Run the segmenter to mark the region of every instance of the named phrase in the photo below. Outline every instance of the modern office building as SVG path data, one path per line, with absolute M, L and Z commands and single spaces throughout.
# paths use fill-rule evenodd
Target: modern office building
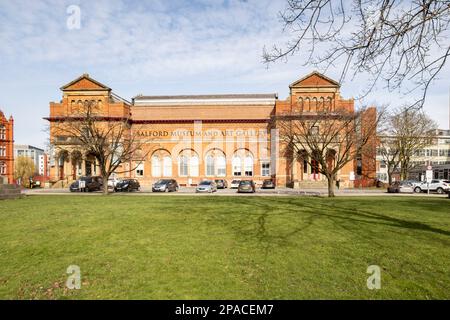
M 450 179 L 450 130 L 440 129 L 436 129 L 434 132 L 434 137 L 431 144 L 423 148 L 416 150 L 411 158 L 412 167 L 409 173 L 409 178 L 422 181 L 425 177 L 425 172 L 428 166 L 431 166 L 433 173 L 433 179 Z M 388 182 L 387 167 L 386 163 L 380 153 L 377 153 L 377 178 L 381 181 Z M 393 176 L 396 181 L 400 178 L 399 172 L 395 172 Z
M 42 157 L 46 156 L 45 155 L 45 151 L 42 149 L 29 145 L 16 145 L 18 144 L 14 145 L 14 154 L 16 159 L 19 157 L 28 157 L 33 160 L 33 162 L 35 166 L 36 174 L 43 175 L 41 172 L 46 169 L 41 165 Z M 41 169 L 42 166 L 42 171 Z

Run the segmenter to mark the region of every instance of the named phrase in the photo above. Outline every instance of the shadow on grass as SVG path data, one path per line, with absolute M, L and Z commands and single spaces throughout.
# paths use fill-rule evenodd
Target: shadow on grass
M 290 239 L 295 236 L 303 232 L 313 224 L 314 219 L 319 217 L 320 214 L 303 212 L 299 216 L 297 211 L 294 215 L 285 208 L 286 204 L 284 202 L 282 208 L 276 208 L 273 203 L 272 199 L 254 198 L 241 197 L 232 201 L 234 206 L 238 207 L 239 211 L 231 211 L 226 213 L 218 212 L 213 212 L 212 216 L 215 223 L 226 224 L 234 233 L 237 237 L 246 241 L 255 241 L 259 249 L 263 251 L 266 258 L 270 250 L 275 247 L 283 247 L 291 245 Z M 270 221 L 275 216 L 285 216 L 292 215 L 292 219 L 296 219 L 295 226 L 277 223 Z
M 358 201 L 358 207 L 353 207 L 344 204 L 338 200 L 330 199 L 295 198 L 291 199 L 273 197 L 269 199 L 250 197 L 241 197 L 232 200 L 233 204 L 242 209 L 238 211 L 231 211 L 227 213 L 215 213 L 214 216 L 218 223 L 226 223 L 238 237 L 248 240 L 255 240 L 266 256 L 271 248 L 289 246 L 291 238 L 307 230 L 315 220 L 325 218 L 337 224 L 343 229 L 357 234 L 361 237 L 372 241 L 381 240 L 384 233 L 379 236 L 370 226 L 385 226 L 407 230 L 418 231 L 450 237 L 450 231 L 431 226 L 420 221 L 399 218 L 392 215 L 380 213 L 386 205 L 374 208 L 377 212 L 364 208 L 364 201 Z M 285 228 L 281 228 L 280 225 L 269 221 L 274 216 L 283 216 L 291 222 L 296 221 L 293 223 L 285 224 Z M 435 201 L 425 202 L 420 206 L 425 211 L 431 211 L 436 205 Z M 431 239 L 450 246 L 450 240 L 435 237 Z M 396 209 L 403 207 L 411 206 L 411 202 L 406 201 L 402 203 L 396 203 Z M 367 224 L 370 228 L 363 228 L 360 224 Z M 422 210 L 414 205 L 415 211 Z

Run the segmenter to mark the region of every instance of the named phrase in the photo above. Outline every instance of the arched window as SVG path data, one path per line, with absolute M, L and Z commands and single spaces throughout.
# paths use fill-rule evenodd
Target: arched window
M 318 102 L 316 97 L 313 97 L 311 103 L 311 111 L 313 112 L 317 112 L 318 110 Z
M 236 176 L 253 176 L 253 172 L 254 163 L 253 156 L 248 150 L 242 149 L 238 149 L 233 156 L 232 161 L 233 175 Z
M 189 166 L 188 161 L 189 161 L 187 156 L 181 155 L 179 161 L 179 175 L 182 176 L 187 176 L 188 174 L 188 168 Z
M 327 111 L 326 107 L 325 106 L 325 101 L 323 97 L 320 97 L 319 102 L 318 111 L 322 112 Z
M 2 175 L 6 175 L 6 164 L 4 162 L 0 162 L 0 174 Z
M 327 106 L 330 111 L 334 110 L 333 109 L 332 97 L 328 97 L 327 100 Z
M 179 158 L 179 175 L 182 176 L 188 176 L 197 177 L 199 174 L 199 160 L 198 156 L 195 151 L 188 149 L 181 151 Z
M 308 98 L 305 98 L 305 102 L 304 111 L 309 112 L 311 112 L 311 103 L 310 98 L 306 97 Z
M 152 156 L 151 158 L 152 170 L 152 176 L 155 177 L 160 177 L 162 176 L 167 177 L 171 177 L 172 175 L 172 158 L 170 154 L 167 150 L 163 149 L 158 149 L 160 150 L 155 151 Z
M 206 175 L 209 176 L 214 176 L 215 174 L 215 168 L 214 157 L 210 155 L 209 154 L 206 158 Z
M 299 110 L 297 111 L 301 112 L 304 112 L 304 102 L 302 97 L 301 96 L 298 100 L 298 108 Z
M 206 176 L 226 176 L 226 160 L 225 155 L 222 150 L 218 149 L 213 149 L 208 152 L 205 160 L 206 164 Z

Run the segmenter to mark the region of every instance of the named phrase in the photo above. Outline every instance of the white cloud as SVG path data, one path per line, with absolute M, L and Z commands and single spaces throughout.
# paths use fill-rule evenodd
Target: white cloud
M 84 72 L 88 72 L 127 98 L 139 93 L 156 94 L 241 92 L 279 92 L 281 98 L 286 98 L 289 84 L 312 70 L 303 66 L 305 59 L 301 54 L 289 59 L 288 63 L 272 64 L 268 70 L 262 62 L 262 48 L 267 45 L 284 43 L 288 35 L 284 34 L 277 14 L 284 6 L 285 0 L 222 1 L 218 0 L 176 1 L 75 0 L 65 1 L 56 0 L 36 1 L 0 1 L 0 68 L 4 71 L 0 75 L 0 90 L 8 93 L 0 96 L 0 107 L 16 116 L 17 121 L 16 140 L 25 143 L 42 144 L 47 134 L 28 135 L 28 130 L 39 132 L 44 122 L 35 120 L 48 115 L 48 101 L 58 99 L 60 86 Z M 70 30 L 66 28 L 67 7 L 73 4 L 81 7 L 81 30 Z M 347 81 L 343 88 L 344 97 L 356 96 L 362 78 L 357 81 Z M 434 103 L 443 104 L 442 93 L 438 89 L 435 97 L 429 99 Z M 381 90 L 370 99 L 396 97 Z M 445 107 L 440 106 L 430 109 L 442 118 L 446 111 Z M 338 77 L 339 73 L 336 69 L 329 72 L 330 77 Z

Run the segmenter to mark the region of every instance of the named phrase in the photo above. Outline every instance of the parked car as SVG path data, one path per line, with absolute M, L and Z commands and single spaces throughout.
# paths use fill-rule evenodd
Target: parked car
M 169 192 L 178 191 L 179 187 L 179 186 L 176 180 L 172 179 L 161 179 L 152 185 L 152 192 Z
M 414 191 L 418 193 L 423 192 L 427 192 L 428 190 L 442 194 L 450 189 L 450 180 L 443 180 L 433 179 L 430 184 L 425 183 L 427 182 L 422 182 L 422 183 L 416 186 L 415 185 Z
M 388 193 L 413 193 L 414 191 L 414 186 L 411 182 L 407 181 L 395 181 L 397 182 L 393 182 L 387 189 Z
M 217 179 L 215 180 L 214 180 L 217 186 L 217 189 L 224 189 L 228 188 L 228 184 L 226 180 L 224 179 Z
M 231 190 L 232 189 L 237 189 L 241 180 L 237 179 L 233 179 L 230 185 Z
M 116 185 L 122 180 L 115 177 L 113 178 L 109 178 L 108 181 L 108 187 L 109 189 L 113 189 L 114 190 L 116 186 Z
M 254 181 L 252 180 L 241 180 L 238 187 L 238 193 L 253 193 L 256 191 L 256 187 Z
M 86 177 L 82 177 L 78 180 L 72 183 L 69 188 L 71 192 L 78 192 L 76 191 L 87 192 L 98 191 L 102 189 L 103 185 L 103 182 L 102 177 L 96 176 L 84 176 Z
M 122 180 L 116 184 L 114 191 L 118 192 L 125 191 L 129 192 L 134 191 L 139 191 L 140 189 L 140 184 L 138 180 L 134 179 L 125 179 L 123 180 Z
M 264 189 L 275 189 L 276 186 L 274 181 L 271 179 L 265 179 L 263 182 L 263 183 L 261 188 Z
M 40 188 L 41 186 L 41 181 L 37 181 L 32 179 L 31 177 L 30 180 L 30 189 L 36 188 Z
M 207 180 L 203 180 L 205 181 L 201 181 L 199 185 L 198 185 L 196 189 L 196 193 L 206 192 L 210 193 L 218 191 L 217 190 L 217 183 L 216 185 L 215 181 Z

